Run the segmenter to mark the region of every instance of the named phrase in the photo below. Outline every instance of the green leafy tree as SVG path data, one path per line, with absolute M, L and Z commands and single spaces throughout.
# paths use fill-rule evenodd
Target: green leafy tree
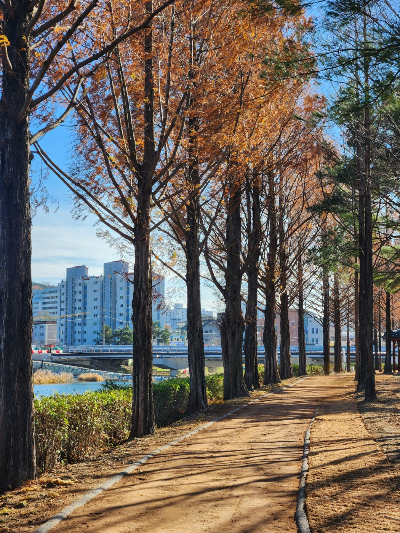
M 114 329 L 113 335 L 115 343 L 115 344 L 120 345 L 132 345 L 133 343 L 133 332 L 132 327 L 131 329 L 127 323 L 123 328 L 119 328 L 115 330 Z
M 99 332 L 95 343 L 100 345 L 103 344 L 103 340 L 105 345 L 109 345 L 114 344 L 114 335 L 111 326 L 107 325 L 105 325 L 102 332 Z
M 169 345 L 170 343 L 171 334 L 169 329 L 166 325 L 161 331 L 160 339 L 163 344 Z

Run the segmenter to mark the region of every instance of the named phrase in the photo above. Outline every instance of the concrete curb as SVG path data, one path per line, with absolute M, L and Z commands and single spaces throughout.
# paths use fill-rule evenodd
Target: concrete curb
M 310 435 L 311 429 L 317 415 L 318 409 L 316 409 L 310 423 L 305 435 L 303 453 L 303 459 L 300 480 L 295 520 L 298 528 L 298 533 L 311 533 L 306 511 L 306 479 L 308 471 L 308 460 L 310 440 Z
M 104 491 L 111 487 L 119 481 L 125 476 L 130 474 L 140 466 L 159 453 L 209 427 L 215 423 L 224 419 L 244 408 L 259 401 L 267 396 L 280 392 L 295 385 L 304 379 L 303 377 L 291 384 L 270 392 L 236 408 L 229 412 L 209 422 L 165 445 L 144 456 L 130 465 L 124 470 L 107 480 L 99 487 L 92 490 L 65 508 L 56 515 L 51 518 L 34 531 L 34 533 L 46 533 L 52 529 L 71 514 L 75 510 L 83 506 Z

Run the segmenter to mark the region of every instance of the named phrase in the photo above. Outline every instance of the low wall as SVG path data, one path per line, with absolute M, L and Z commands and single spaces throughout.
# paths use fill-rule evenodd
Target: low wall
M 75 378 L 82 374 L 89 373 L 93 373 L 97 374 L 101 376 L 106 380 L 131 380 L 131 374 L 125 374 L 109 372 L 82 367 L 75 366 L 42 361 L 33 361 L 33 370 L 41 369 L 50 371 L 54 373 L 60 373 L 64 372 L 73 374 Z

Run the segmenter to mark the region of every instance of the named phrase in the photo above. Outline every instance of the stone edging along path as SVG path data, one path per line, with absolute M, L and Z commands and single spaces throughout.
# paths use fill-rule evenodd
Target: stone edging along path
M 295 382 L 268 393 L 242 405 L 184 435 L 144 456 L 130 465 L 122 471 L 109 479 L 99 487 L 92 490 L 65 508 L 39 527 L 34 533 L 46 533 L 52 529 L 70 515 L 77 509 L 83 506 L 102 493 L 114 485 L 128 474 L 130 474 L 145 463 L 151 458 L 163 451 L 184 440 L 209 427 L 215 423 L 228 417 L 242 409 L 261 400 L 267 396 L 278 393 L 304 380 L 306 378 L 300 378 Z M 306 433 L 303 456 L 303 462 L 301 471 L 300 490 L 299 488 L 296 516 L 296 521 L 298 525 L 300 533 L 309 533 L 310 530 L 304 506 L 305 496 L 305 477 L 307 473 L 308 467 L 307 461 L 310 429 L 316 415 L 315 413 L 313 418 Z
M 306 432 L 304 441 L 303 458 L 300 480 L 300 484 L 299 488 L 295 518 L 299 533 L 311 533 L 305 507 L 306 499 L 306 479 L 309 467 L 308 460 L 310 441 L 310 437 L 311 429 L 317 415 L 318 410 L 317 408 Z

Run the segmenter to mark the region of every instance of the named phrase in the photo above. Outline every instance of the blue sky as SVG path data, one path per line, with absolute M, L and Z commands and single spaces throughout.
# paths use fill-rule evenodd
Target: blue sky
M 66 186 L 54 175 L 50 174 L 44 182 L 50 196 L 56 200 L 54 204 L 49 203 L 49 212 L 39 208 L 32 221 L 32 280 L 38 282 L 47 282 L 55 284 L 65 277 L 66 268 L 78 265 L 86 265 L 89 269 L 89 275 L 100 275 L 103 271 L 103 263 L 121 258 L 118 251 L 110 246 L 102 239 L 96 236 L 96 217 L 89 214 L 85 220 L 75 220 L 71 214 L 72 202 L 71 194 Z M 40 143 L 50 156 L 61 168 L 68 170 L 68 159 L 71 155 L 71 137 L 69 127 L 63 126 L 49 133 Z M 174 280 L 167 280 L 166 287 L 166 297 L 169 303 L 185 303 L 186 296 L 184 291 Z M 213 293 L 209 288 L 202 285 L 202 307 L 216 311 L 217 307 Z M 41 168 L 40 158 L 36 155 L 32 163 L 34 180 Z
M 89 214 L 85 220 L 76 220 L 71 216 L 72 202 L 70 194 L 66 186 L 55 175 L 50 175 L 45 183 L 49 193 L 57 202 L 53 205 L 49 204 L 49 212 L 39 209 L 33 219 L 32 238 L 32 279 L 37 282 L 45 282 L 56 283 L 65 277 L 65 268 L 72 266 L 85 264 L 89 268 L 90 275 L 98 275 L 102 273 L 104 262 L 120 258 L 118 251 L 112 248 L 102 239 L 96 236 L 96 217 Z M 71 138 L 71 130 L 67 125 L 63 125 L 48 134 L 41 140 L 40 144 L 61 168 L 68 170 L 68 158 L 72 155 Z M 216 310 L 217 306 L 213 292 L 208 288 L 202 285 L 202 307 Z M 167 281 L 167 292 L 174 294 L 170 299 L 171 303 L 185 302 L 185 295 L 183 291 L 177 289 L 176 283 Z M 40 158 L 36 155 L 32 164 L 33 170 L 40 171 L 41 165 Z M 320 14 L 318 2 L 312 10 L 308 8 L 311 15 Z M 332 91 L 332 87 L 323 87 L 323 92 L 328 95 Z

